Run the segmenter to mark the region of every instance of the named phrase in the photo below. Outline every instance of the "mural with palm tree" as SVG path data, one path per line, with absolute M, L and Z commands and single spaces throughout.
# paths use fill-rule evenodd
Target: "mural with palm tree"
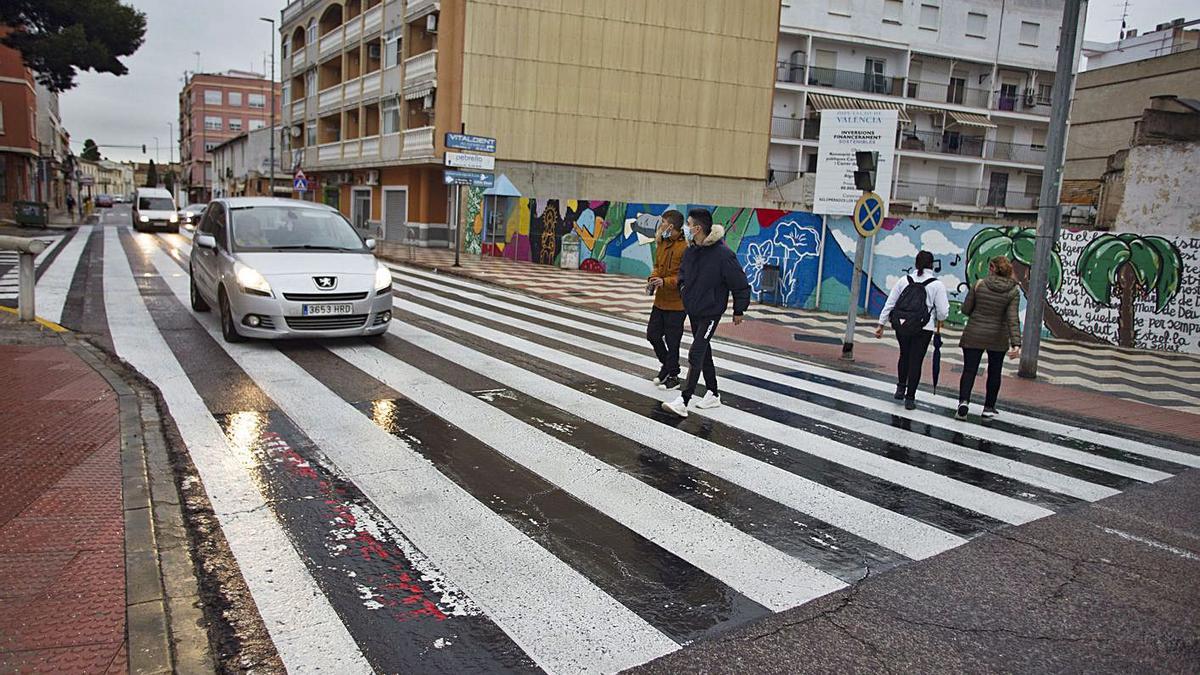
M 967 283 L 972 287 L 980 280 L 988 276 L 990 259 L 1000 255 L 1008 257 L 1012 263 L 1016 279 L 1027 298 L 1036 242 L 1036 229 L 1016 226 L 982 228 L 973 236 L 967 248 Z M 1103 340 L 1072 325 L 1063 319 L 1048 302 L 1044 311 L 1044 323 L 1057 338 L 1096 343 Z M 1048 296 L 1054 296 L 1061 289 L 1063 281 L 1063 266 L 1057 242 L 1051 252 L 1051 266 L 1049 271 Z
M 1183 272 L 1183 262 L 1180 252 L 1171 241 L 1159 236 L 1140 236 L 1134 233 L 1102 234 L 1089 242 L 1080 255 L 1076 267 L 1082 286 L 1089 297 L 1100 305 L 1113 307 L 1113 295 L 1116 290 L 1118 313 L 1118 345 L 1125 347 L 1134 347 L 1136 343 L 1135 324 L 1135 300 L 1154 297 L 1155 312 L 1161 312 L 1179 291 Z

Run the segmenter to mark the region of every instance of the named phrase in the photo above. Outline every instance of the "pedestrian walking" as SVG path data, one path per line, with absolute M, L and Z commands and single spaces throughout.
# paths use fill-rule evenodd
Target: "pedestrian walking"
M 989 261 L 989 275 L 970 288 L 961 310 L 969 318 L 960 340 L 964 362 L 959 388 L 958 404 L 955 416 L 959 419 L 966 419 L 979 365 L 985 352 L 988 358 L 985 397 L 982 416 L 989 419 L 997 414 L 996 405 L 1002 380 L 1003 362 L 1006 350 L 1010 359 L 1020 357 L 1021 331 L 1018 313 L 1020 297 L 1011 262 L 1004 256 L 997 256 Z
M 705 382 L 706 394 L 697 404 L 697 408 L 715 408 L 721 405 L 715 366 L 710 343 L 720 320 L 727 309 L 731 294 L 733 298 L 733 324 L 740 325 L 750 301 L 750 285 L 736 255 L 725 243 L 723 226 L 713 223 L 711 212 L 697 207 L 689 212 L 687 221 L 692 245 L 685 251 L 678 275 L 678 283 L 685 310 L 691 325 L 693 340 L 688 356 L 689 366 L 688 377 L 679 396 L 662 404 L 665 409 L 681 417 L 687 417 L 689 404 L 702 374 Z
M 922 374 L 923 363 L 931 340 L 949 314 L 949 303 L 946 288 L 933 272 L 934 258 L 929 251 L 920 251 L 915 258 L 915 273 L 901 278 L 893 286 L 880 316 L 874 336 L 882 338 L 885 327 L 890 321 L 900 347 L 897 369 L 897 387 L 894 399 L 904 401 L 905 409 L 915 409 L 915 398 Z
M 660 389 L 671 390 L 680 388 L 679 375 L 680 371 L 679 354 L 685 316 L 684 306 L 678 287 L 678 272 L 688 244 L 683 232 L 684 221 L 682 213 L 677 210 L 667 210 L 661 217 L 661 222 L 656 235 L 657 243 L 654 267 L 647 281 L 648 292 L 654 293 L 654 301 L 647 327 L 647 339 L 652 345 L 661 368 L 652 380 Z
M 75 207 L 76 203 L 74 198 L 72 195 L 68 194 L 65 199 L 66 203 L 66 207 L 68 212 L 69 218 L 71 222 L 75 222 Z

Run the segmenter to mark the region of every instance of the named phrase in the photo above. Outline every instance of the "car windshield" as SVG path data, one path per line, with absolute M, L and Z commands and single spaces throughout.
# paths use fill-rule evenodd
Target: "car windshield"
M 231 208 L 231 229 L 234 249 L 242 252 L 282 250 L 354 251 L 363 252 L 367 251 L 363 242 L 348 221 L 338 213 L 310 207 L 272 206 Z
M 192 204 L 185 208 L 189 213 L 199 213 L 203 211 L 207 204 Z
M 139 210 L 162 211 L 170 211 L 174 210 L 174 206 L 172 200 L 168 198 L 144 197 L 140 197 L 138 205 Z

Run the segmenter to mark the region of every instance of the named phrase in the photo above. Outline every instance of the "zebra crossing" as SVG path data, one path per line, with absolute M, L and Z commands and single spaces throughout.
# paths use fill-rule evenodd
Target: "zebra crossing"
M 395 320 L 382 340 L 227 344 L 214 317 L 188 310 L 187 236 L 135 234 L 125 226 L 106 226 L 65 247 L 43 279 L 73 279 L 87 239 L 103 243 L 101 300 L 114 350 L 159 387 L 278 652 L 289 670 L 347 672 L 611 672 L 638 665 L 745 623 L 846 588 L 872 573 L 930 558 L 990 531 L 1026 523 L 1200 466 L 1198 449 L 1183 442 L 1008 412 L 988 423 L 953 419 L 954 398 L 928 395 L 913 412 L 893 404 L 889 383 L 722 341 L 714 341 L 725 406 L 680 419 L 659 412 L 662 394 L 647 380 L 657 369 L 640 323 L 416 268 L 393 264 Z

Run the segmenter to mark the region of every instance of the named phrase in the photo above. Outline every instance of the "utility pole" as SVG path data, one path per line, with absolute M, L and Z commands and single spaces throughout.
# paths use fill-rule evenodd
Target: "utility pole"
M 272 18 L 260 17 L 261 20 L 270 24 L 271 32 L 271 68 L 270 72 L 271 106 L 270 143 L 269 196 L 274 197 L 275 193 L 276 121 L 276 99 L 275 74 L 275 44 L 277 36 L 275 30 L 275 22 Z
M 1079 22 L 1084 0 L 1066 0 L 1059 41 L 1057 69 L 1052 90 L 1051 114 L 1039 206 L 1039 217 L 1035 242 L 1035 254 L 1030 277 L 1021 353 L 1018 374 L 1026 378 L 1036 378 L 1050 266 L 1054 246 L 1058 238 L 1061 218 L 1060 193 L 1070 99 L 1074 82 L 1075 58 Z

